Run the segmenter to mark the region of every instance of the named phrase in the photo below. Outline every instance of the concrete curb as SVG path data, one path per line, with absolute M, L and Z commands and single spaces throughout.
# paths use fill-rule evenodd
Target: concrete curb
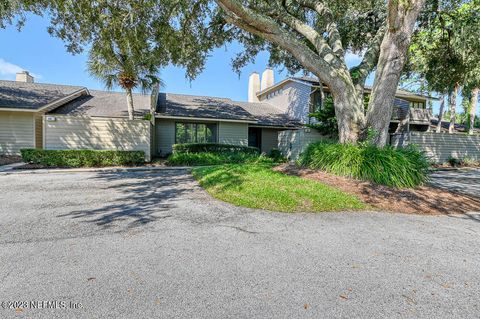
M 25 163 L 21 162 L 19 163 L 14 163 L 6 165 L 0 166 L 0 173 L 3 172 L 10 171 L 19 166 L 25 165 Z
M 94 168 L 75 168 L 67 169 L 69 168 L 35 169 L 22 169 L 14 170 L 15 166 L 7 170 L 0 171 L 0 175 L 25 174 L 39 174 L 62 173 L 71 173 L 94 172 L 130 172 L 153 171 L 160 171 L 183 170 L 189 170 L 193 167 L 187 167 L 183 166 L 179 167 L 150 167 L 146 166 L 136 167 L 116 167 Z M 24 163 L 19 163 L 22 165 Z

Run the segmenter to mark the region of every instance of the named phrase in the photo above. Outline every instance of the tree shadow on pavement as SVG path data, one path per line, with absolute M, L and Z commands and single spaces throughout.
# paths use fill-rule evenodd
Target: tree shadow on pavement
M 104 206 L 94 209 L 79 210 L 60 215 L 57 217 L 70 217 L 76 219 L 81 219 L 85 222 L 93 223 L 105 229 L 114 226 L 119 226 L 126 223 L 127 228 L 139 227 L 159 220 L 171 217 L 171 215 L 165 213 L 176 207 L 176 201 L 181 197 L 189 194 L 193 194 L 198 187 L 192 176 L 184 170 L 167 170 L 163 171 L 112 172 L 97 173 L 92 179 L 107 183 L 109 191 L 113 191 L 119 195 L 114 201 L 106 202 Z

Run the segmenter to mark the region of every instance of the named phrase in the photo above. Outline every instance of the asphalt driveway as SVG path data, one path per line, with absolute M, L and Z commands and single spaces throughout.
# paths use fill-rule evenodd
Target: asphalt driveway
M 435 187 L 443 188 L 449 190 L 459 192 L 459 193 L 474 196 L 480 198 L 480 169 L 460 169 L 456 170 L 438 170 L 429 176 L 431 179 L 430 184 Z
M 0 175 L 0 307 L 8 308 L 16 301 L 26 302 L 23 309 L 0 309 L 0 318 L 349 318 L 478 318 L 480 313 L 480 216 L 418 216 L 382 213 L 346 213 L 284 214 L 237 208 L 214 200 L 204 193 L 184 170 L 141 172 L 21 174 Z M 50 301 L 42 304 L 44 309 L 31 309 L 32 301 Z

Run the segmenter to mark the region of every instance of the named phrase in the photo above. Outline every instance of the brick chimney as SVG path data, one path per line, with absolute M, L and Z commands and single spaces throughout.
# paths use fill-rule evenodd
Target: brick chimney
M 34 77 L 30 75 L 28 71 L 24 71 L 16 73 L 16 80 L 17 82 L 34 83 Z
M 255 72 L 254 72 L 249 76 L 248 91 L 248 102 L 259 102 L 259 100 L 256 94 L 256 93 L 260 91 L 260 78 L 259 73 Z

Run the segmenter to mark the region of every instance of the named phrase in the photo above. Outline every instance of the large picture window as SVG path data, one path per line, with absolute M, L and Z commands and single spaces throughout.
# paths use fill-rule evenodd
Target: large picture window
M 217 124 L 195 123 L 182 123 L 178 122 L 175 126 L 175 143 L 179 144 L 184 143 L 215 143 L 217 140 Z

